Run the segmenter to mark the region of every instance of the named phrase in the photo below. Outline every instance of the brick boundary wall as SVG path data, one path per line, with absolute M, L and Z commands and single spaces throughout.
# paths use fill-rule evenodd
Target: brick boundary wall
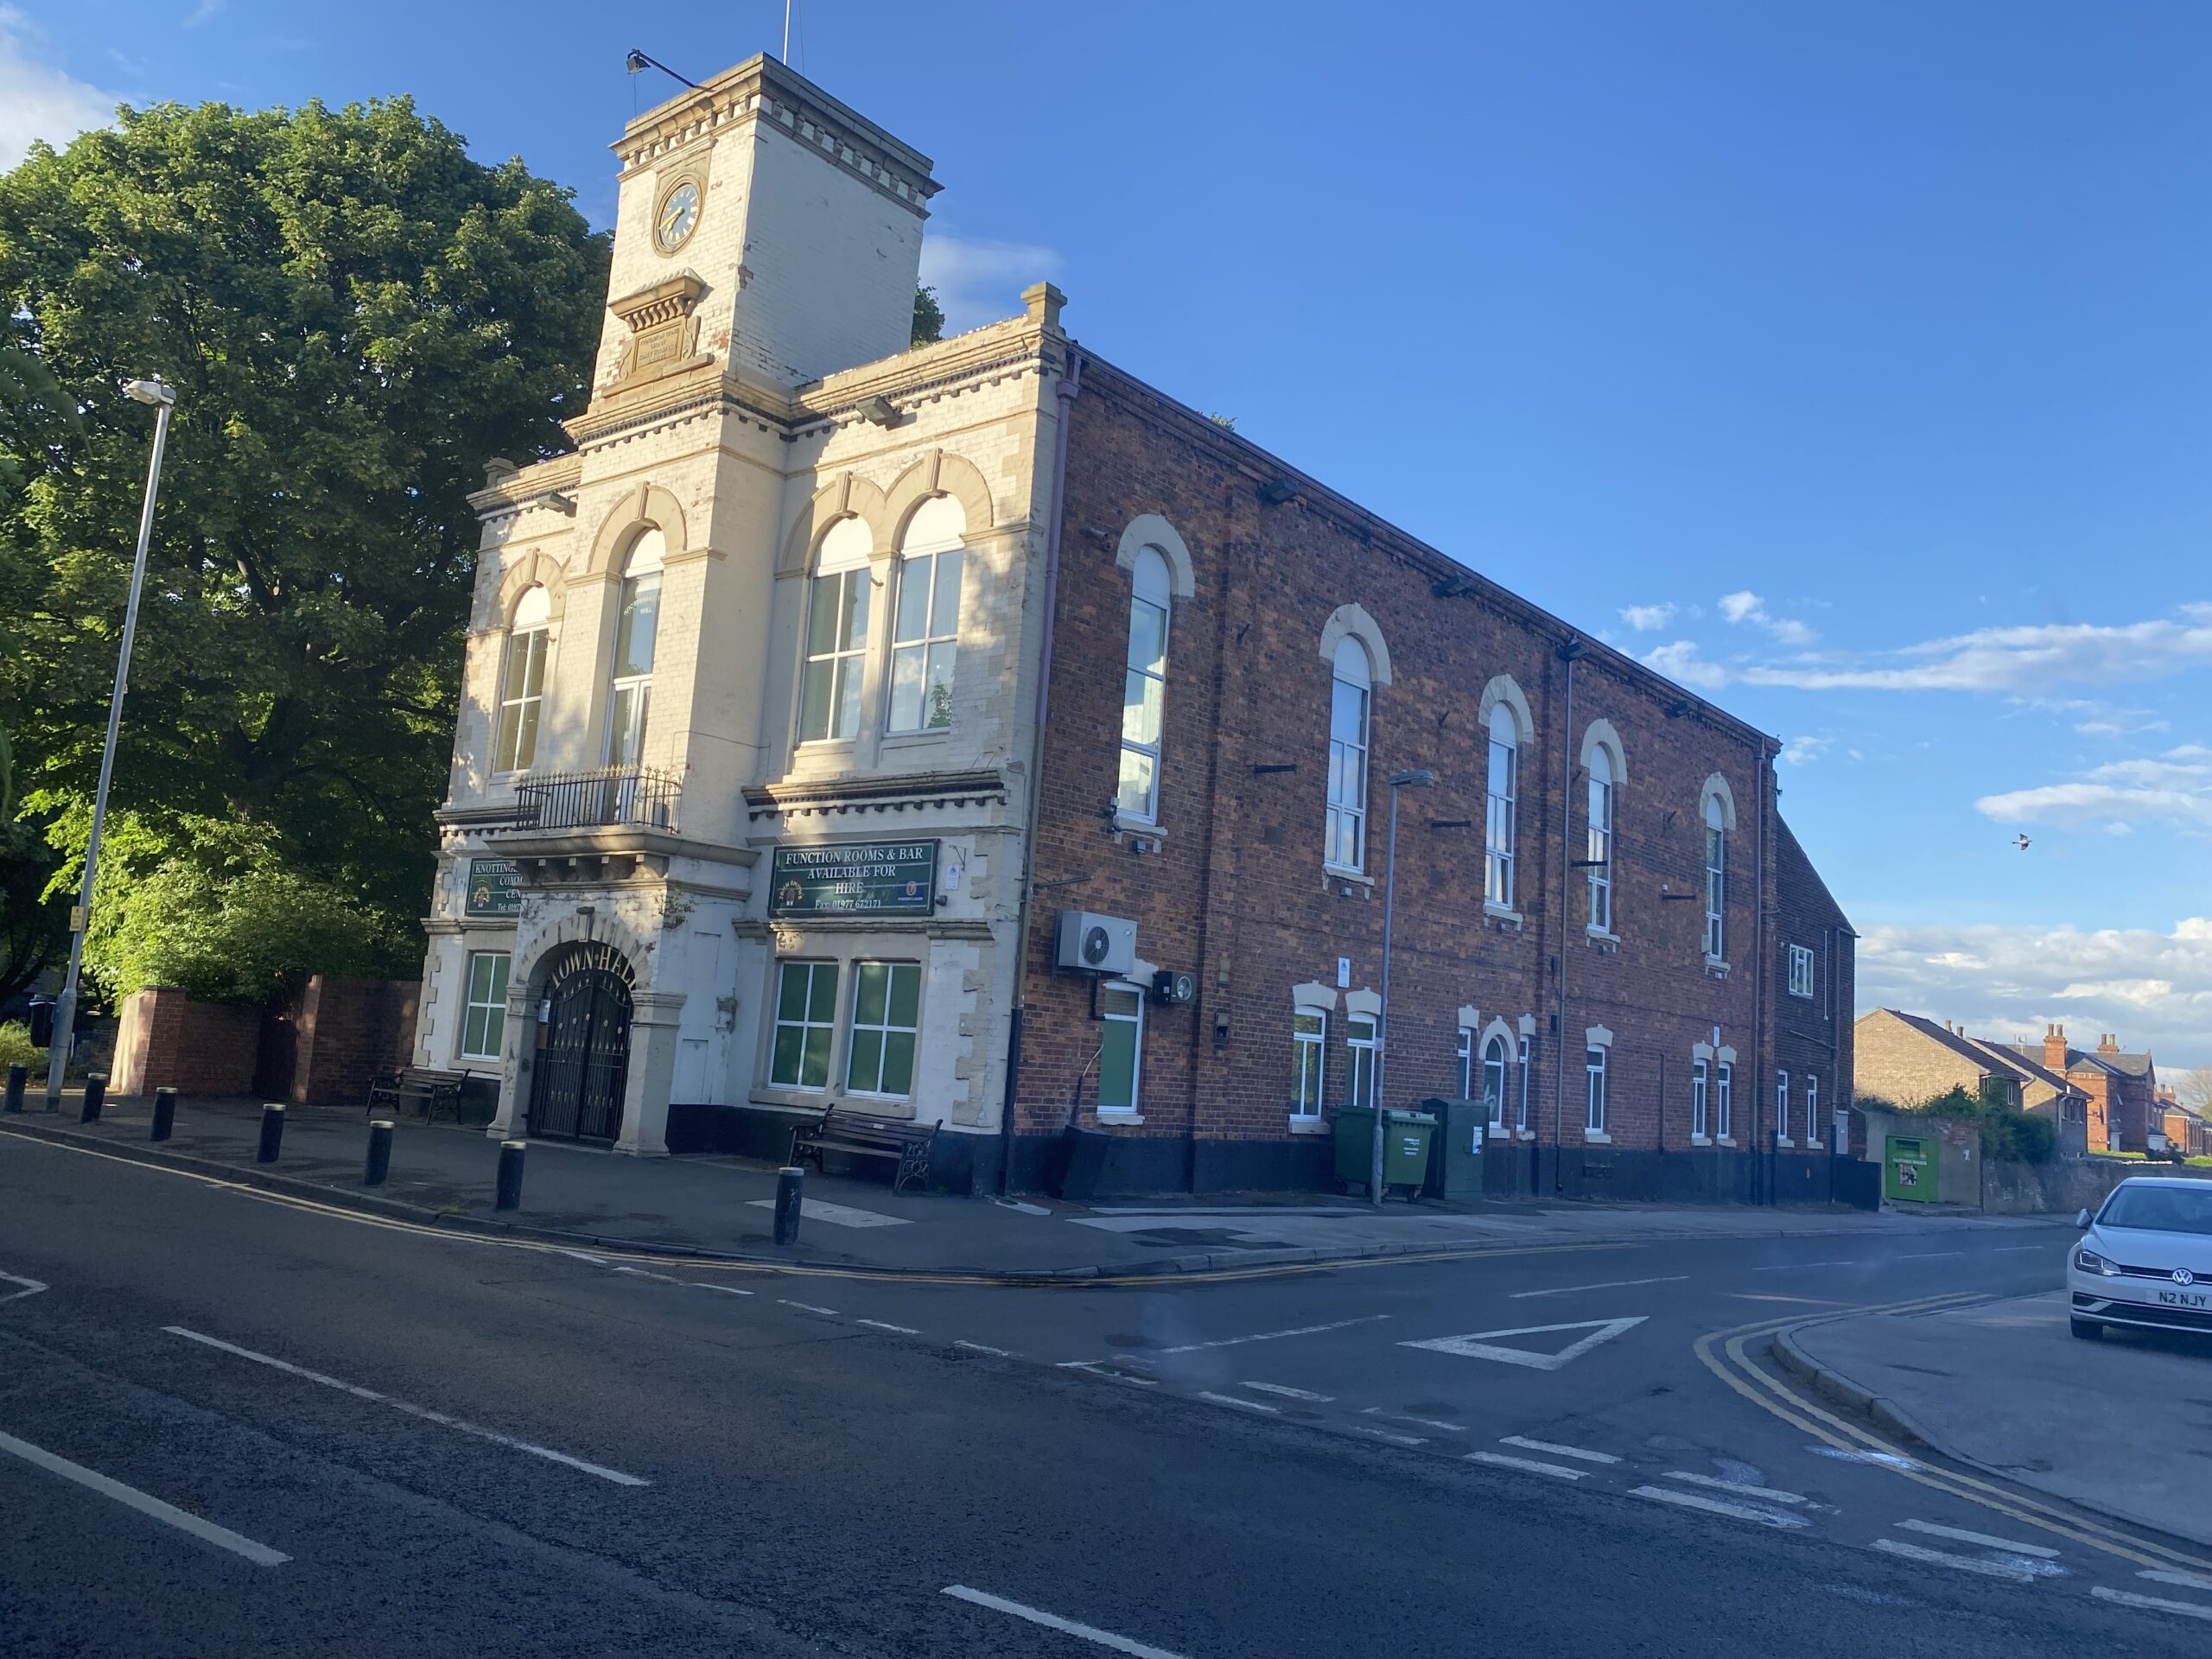
M 110 1088 L 118 1096 L 146 1096 L 159 1087 L 175 1087 L 186 1095 L 237 1096 L 252 1092 L 259 1049 L 261 1011 L 254 1007 L 203 1001 L 175 987 L 152 987 L 124 998 Z
M 415 981 L 390 981 L 318 975 L 287 1005 L 273 1009 L 201 1001 L 175 987 L 147 988 L 124 1000 L 110 1089 L 118 1096 L 141 1096 L 168 1085 L 187 1095 L 234 1096 L 257 1094 L 296 1103 L 346 1103 L 364 1102 L 370 1077 L 409 1063 L 418 987 Z

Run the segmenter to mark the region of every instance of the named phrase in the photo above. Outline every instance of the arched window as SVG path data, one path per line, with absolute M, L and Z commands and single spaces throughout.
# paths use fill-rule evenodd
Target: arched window
M 631 546 L 619 593 L 606 753 L 608 766 L 626 767 L 640 764 L 647 726 L 655 654 L 664 543 L 662 531 L 648 526 Z
M 1722 801 L 1718 797 L 1709 796 L 1705 804 L 1706 881 L 1706 917 L 1705 954 L 1709 960 L 1725 960 L 1725 911 L 1726 868 L 1726 831 Z
M 853 738 L 859 728 L 872 585 L 868 563 L 874 543 L 865 521 L 849 516 L 834 524 L 822 540 L 810 589 L 798 736 L 801 742 Z
M 1484 1045 L 1483 1061 L 1483 1088 L 1488 1128 L 1492 1134 L 1502 1134 L 1504 1127 L 1504 1104 L 1508 1065 L 1507 1045 L 1503 1036 L 1492 1035 Z
M 1510 911 L 1514 902 L 1514 868 L 1516 827 L 1518 724 L 1512 708 L 1501 701 L 1489 716 L 1485 903 Z
M 1157 549 L 1147 546 L 1137 551 L 1131 568 L 1132 592 L 1116 810 L 1122 815 L 1147 823 L 1157 823 L 1171 590 L 1167 563 Z
M 1368 779 L 1369 719 L 1373 671 L 1365 647 L 1349 637 L 1338 645 L 1334 657 L 1330 734 L 1325 858 L 1329 864 L 1351 871 L 1363 870 Z
M 1597 933 L 1611 933 L 1613 916 L 1611 908 L 1614 779 L 1609 752 L 1601 747 L 1593 750 L 1589 757 L 1586 807 L 1586 861 L 1588 882 L 1588 928 Z
M 950 727 L 962 586 L 965 513 L 953 497 L 938 496 L 924 502 L 909 520 L 901 545 L 893 641 L 889 731 L 903 734 Z
M 494 745 L 494 770 L 502 772 L 526 771 L 533 765 L 541 713 L 550 632 L 550 600 L 542 584 L 526 589 L 516 607 L 502 677 L 499 711 Z
M 1806 1124 L 1805 1144 L 1808 1149 L 1817 1148 L 1821 1139 L 1819 1115 L 1819 1082 L 1816 1075 L 1808 1075 L 1806 1081 L 1805 1120 Z

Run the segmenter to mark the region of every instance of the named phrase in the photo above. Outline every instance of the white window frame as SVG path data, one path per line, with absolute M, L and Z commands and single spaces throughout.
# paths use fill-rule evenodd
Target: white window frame
M 1778 1145 L 1792 1146 L 1789 1128 L 1791 1109 L 1789 1091 L 1791 1075 L 1787 1070 L 1778 1070 L 1777 1074 L 1776 1097 L 1777 1126 L 1776 1132 Z
M 1465 1099 L 1476 1098 L 1473 1091 L 1476 1041 L 1476 1033 L 1473 1028 L 1464 1024 L 1458 1027 L 1455 1046 L 1455 1058 L 1459 1097 Z
M 1530 1127 L 1530 1079 L 1533 1054 L 1533 1037 L 1524 1033 L 1518 1038 L 1518 1085 L 1516 1128 L 1517 1133 L 1529 1133 Z
M 1819 1080 L 1816 1074 L 1808 1073 L 1806 1078 L 1806 1132 L 1804 1143 L 1808 1150 L 1817 1149 L 1820 1144 L 1819 1116 Z
M 1363 874 L 1369 798 L 1373 664 L 1363 642 L 1349 636 L 1337 645 L 1331 686 L 1326 810 L 1324 853 L 1326 867 Z M 1336 709 L 1340 691 L 1357 697 L 1357 734 L 1339 735 Z
M 1516 843 L 1517 830 L 1518 720 L 1510 704 L 1502 701 L 1492 709 L 1490 716 L 1485 828 L 1485 905 L 1510 912 L 1514 906 Z
M 512 953 L 502 950 L 469 952 L 464 964 L 462 1020 L 457 1050 L 460 1058 L 496 1061 L 503 1058 L 507 995 Z M 480 996 L 477 981 L 478 963 L 504 964 L 490 969 L 497 988 Z M 477 1014 L 484 1014 L 479 1046 L 471 1047 L 472 1033 L 478 1030 Z
M 543 585 L 532 585 L 519 600 L 501 666 L 499 703 L 493 734 L 493 771 L 501 776 L 528 772 L 534 764 L 537 740 L 541 725 L 550 634 L 550 599 Z M 516 683 L 518 665 L 520 669 L 520 684 Z
M 1123 712 L 1119 746 L 1116 800 L 1117 817 L 1147 823 L 1158 823 L 1160 776 L 1164 762 L 1165 691 L 1173 637 L 1172 584 L 1167 562 L 1158 550 L 1148 546 L 1139 550 L 1131 569 L 1131 609 L 1123 663 Z M 1132 685 L 1153 690 L 1158 704 L 1159 728 L 1149 740 L 1132 732 L 1130 709 L 1146 705 L 1129 702 Z M 1139 665 L 1129 660 L 1136 644 L 1138 622 L 1142 610 L 1158 613 L 1159 654 L 1155 664 Z M 1141 799 L 1131 793 L 1133 772 L 1142 769 L 1148 779 Z
M 1605 1136 L 1607 1133 L 1609 1046 L 1591 1042 L 1586 1044 L 1586 1137 Z
M 1789 946 L 1788 976 L 1788 991 L 1790 995 L 1808 999 L 1815 995 L 1814 973 L 1814 953 L 1809 947 L 1793 944 Z
M 873 620 L 872 539 L 863 520 L 853 518 L 839 520 L 823 537 L 808 581 L 801 635 L 796 728 L 798 744 L 849 742 L 859 736 L 865 703 L 867 662 Z M 824 686 L 819 721 L 810 720 L 810 688 L 818 683 Z M 830 621 L 826 642 L 817 649 L 817 620 L 827 604 Z
M 1717 1141 L 1732 1143 L 1732 1060 L 1716 1059 L 1714 1070 L 1714 1119 Z
M 1328 1011 L 1307 1005 L 1294 1005 L 1293 1036 L 1293 1096 L 1290 1116 L 1294 1122 L 1317 1122 L 1323 1116 L 1325 1096 L 1325 1061 Z M 1307 1021 L 1313 1022 L 1310 1030 L 1303 1024 Z
M 1144 988 L 1130 982 L 1109 980 L 1099 985 L 1102 1034 L 1096 1114 L 1103 1122 L 1141 1122 L 1141 1078 L 1146 994 Z M 1125 1025 L 1134 1027 L 1130 1065 L 1129 1098 L 1127 1103 L 1107 1103 L 1103 1094 L 1105 1078 L 1104 1045 L 1112 1039 L 1113 1027 Z M 1109 999 L 1128 996 L 1134 1011 L 1116 1009 Z
M 957 666 L 959 626 L 965 576 L 964 515 L 951 497 L 941 495 L 924 503 L 909 522 L 897 564 L 896 591 L 891 611 L 891 670 L 887 694 L 886 731 L 899 735 L 944 731 L 952 725 L 951 694 Z M 911 664 L 917 680 L 913 708 L 902 724 L 901 673 Z M 921 582 L 919 632 L 907 634 L 907 612 L 916 582 Z M 950 592 L 944 591 L 949 567 Z M 942 677 L 933 671 L 941 662 Z
M 842 962 L 817 957 L 779 957 L 776 959 L 775 990 L 766 1071 L 770 1088 L 818 1094 L 826 1092 L 837 1071 L 836 1032 L 843 976 Z M 785 977 L 795 968 L 808 971 L 807 1001 L 798 1020 L 787 1020 L 783 1014 Z M 775 1075 L 776 1052 L 781 1033 L 788 1028 L 800 1033 L 797 1071 L 794 1079 L 786 1082 Z M 810 1034 L 817 1030 L 828 1033 L 822 1082 L 810 1084 L 806 1079 L 806 1052 Z M 817 1019 L 815 1001 L 816 970 L 824 968 L 831 970 L 825 1006 Z
M 1606 747 L 1594 747 L 1588 760 L 1586 805 L 1586 859 L 1588 892 L 1586 921 L 1588 932 L 1610 938 L 1613 935 L 1612 886 L 1614 786 L 1612 762 Z
M 850 963 L 851 988 L 845 1002 L 849 1012 L 844 1034 L 845 1094 L 874 1099 L 911 1100 L 919 1063 L 919 1032 L 921 1022 L 922 965 L 917 961 L 862 957 Z M 887 969 L 882 1020 L 864 1022 L 860 1016 L 860 1000 L 867 969 L 874 968 Z M 907 1064 L 907 1087 L 900 1091 L 882 1087 L 892 1036 L 901 1033 L 912 1039 Z M 875 1087 L 865 1088 L 854 1079 L 853 1067 L 859 1046 L 856 1039 L 863 1031 L 878 1034 Z M 914 1022 L 911 1027 L 892 1023 L 896 987 L 902 971 L 913 976 Z
M 1377 1014 L 1355 1011 L 1346 1014 L 1345 1027 L 1346 1066 L 1344 1085 L 1344 1102 L 1349 1109 L 1368 1109 L 1375 1105 L 1376 1062 L 1379 1050 Z
M 1502 1135 L 1504 1130 L 1504 1099 L 1511 1064 L 1511 1057 L 1503 1037 L 1493 1033 L 1482 1046 L 1483 1096 L 1487 1105 L 1486 1124 L 1490 1133 Z M 1495 1055 L 1496 1091 L 1492 1092 L 1493 1052 Z
M 1726 832 L 1722 806 L 1717 796 L 1707 799 L 1705 810 L 1706 843 L 1706 912 L 1705 956 L 1709 962 L 1718 963 L 1726 960 Z
M 1694 1141 L 1710 1140 L 1709 1122 L 1709 1062 L 1700 1056 L 1693 1059 L 1691 1077 L 1691 1131 Z
M 664 538 L 658 528 L 649 526 L 633 542 L 615 596 L 614 623 L 609 665 L 609 687 L 603 763 L 611 768 L 640 766 L 651 717 L 650 712 L 662 596 Z M 626 620 L 644 607 L 650 594 L 652 624 L 643 669 L 624 672 L 622 643 Z

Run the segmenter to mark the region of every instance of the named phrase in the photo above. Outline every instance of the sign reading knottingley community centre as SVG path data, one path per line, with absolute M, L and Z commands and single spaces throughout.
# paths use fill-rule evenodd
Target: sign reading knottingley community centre
M 851 845 L 776 849 L 772 860 L 769 909 L 772 915 L 847 913 L 932 913 L 939 842 L 928 840 Z
M 480 857 L 468 860 L 465 897 L 464 913 L 469 916 L 496 916 L 514 914 L 519 911 L 521 896 L 518 880 L 518 869 L 514 862 L 506 859 Z

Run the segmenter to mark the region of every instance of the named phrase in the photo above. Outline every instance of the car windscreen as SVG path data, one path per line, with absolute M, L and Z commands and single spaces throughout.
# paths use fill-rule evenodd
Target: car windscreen
M 2212 1181 L 2200 1190 L 2168 1187 L 2123 1185 L 2114 1191 L 2097 1218 L 2098 1226 L 2208 1235 L 2212 1236 Z

